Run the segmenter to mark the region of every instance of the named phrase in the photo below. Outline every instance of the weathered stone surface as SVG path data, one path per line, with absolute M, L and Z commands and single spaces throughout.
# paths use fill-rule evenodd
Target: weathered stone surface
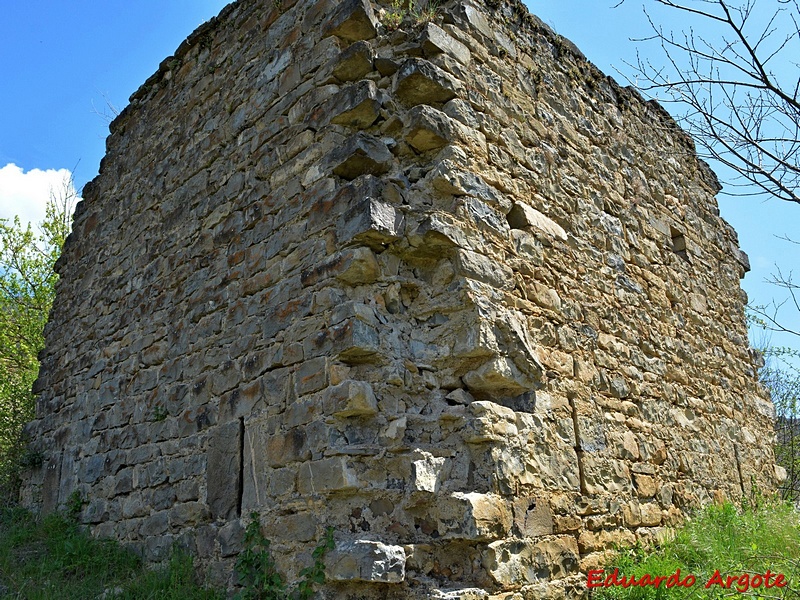
M 444 113 L 426 105 L 421 105 L 413 108 L 408 114 L 409 118 L 408 131 L 405 135 L 406 141 L 417 150 L 424 151 L 441 148 L 453 140 L 456 136 L 455 129 L 450 120 Z
M 379 115 L 381 103 L 378 97 L 378 91 L 374 81 L 364 80 L 345 88 L 331 100 L 327 111 L 331 115 L 330 122 L 359 129 L 366 129 L 375 122 Z
M 498 541 L 490 544 L 485 554 L 489 573 L 498 584 L 509 586 L 559 579 L 577 574 L 580 556 L 575 538 L 571 536 L 537 542 L 526 540 Z
M 352 542 L 339 543 L 331 553 L 325 558 L 326 568 L 325 573 L 327 578 L 333 581 L 360 581 L 380 583 L 399 583 L 405 580 L 405 571 L 406 555 L 403 547 L 388 545 L 378 542 L 366 540 L 359 540 Z
M 531 228 L 552 238 L 567 241 L 567 235 L 563 228 L 543 214 L 524 203 L 515 203 L 508 215 L 508 221 L 511 227 L 517 229 Z
M 407 105 L 412 106 L 420 104 L 444 103 L 458 95 L 462 85 L 448 73 L 424 59 L 411 58 L 406 61 L 395 74 L 394 93 L 399 100 Z
M 240 424 L 238 420 L 233 422 L 218 426 L 214 429 L 209 445 L 207 464 L 206 478 L 208 489 L 208 506 L 214 518 L 229 519 L 235 515 L 237 507 L 237 496 L 240 483 L 241 439 Z
M 325 413 L 340 417 L 347 417 L 373 415 L 377 413 L 377 403 L 372 388 L 368 383 L 348 380 L 336 386 L 328 388 L 325 395 L 324 404 Z
M 374 38 L 377 33 L 377 20 L 371 4 L 368 0 L 345 0 L 339 2 L 333 14 L 323 27 L 323 33 L 327 35 L 334 35 L 348 41 L 368 40 Z
M 537 388 L 536 382 L 527 375 L 521 372 L 510 359 L 503 357 L 497 357 L 485 363 L 479 368 L 464 375 L 463 381 L 470 389 L 480 394 L 497 395 L 506 395 L 515 396 Z
M 363 41 L 359 41 L 352 44 L 339 55 L 335 66 L 332 73 L 334 76 L 343 81 L 355 81 L 361 79 L 373 70 L 373 54 L 369 44 Z
M 379 175 L 385 173 L 390 169 L 393 158 L 392 154 L 383 142 L 373 136 L 359 132 L 350 138 L 339 148 L 334 151 L 330 161 L 334 163 L 333 173 L 347 179 L 354 179 L 364 174 Z
M 470 51 L 466 46 L 451 36 L 434 23 L 427 23 L 421 35 L 421 42 L 422 48 L 427 56 L 435 55 L 443 52 L 452 56 L 462 64 L 468 65 L 470 61 Z
M 329 492 L 339 492 L 359 488 L 359 483 L 356 473 L 348 466 L 346 458 L 342 457 L 338 457 L 304 463 L 298 471 L 298 490 L 303 494 L 317 494 Z
M 443 470 L 446 460 L 444 457 L 435 457 L 427 453 L 423 459 L 414 461 L 412 465 L 413 478 L 412 483 L 412 489 L 416 492 L 438 493 L 442 484 Z
M 713 175 L 694 156 L 692 143 L 661 110 L 603 76 L 568 43 L 512 3 L 471 0 L 440 4 L 435 22 L 386 27 L 387 0 L 236 2 L 182 46 L 137 93 L 112 127 L 100 175 L 87 186 L 58 266 L 60 281 L 41 357 L 36 419 L 27 429 L 45 464 L 28 475 L 21 499 L 51 511 L 77 490 L 89 501 L 79 517 L 97 535 L 115 535 L 150 559 L 163 560 L 175 540 L 196 550 L 200 570 L 228 585 L 250 515 L 255 511 L 282 575 L 296 581 L 330 525 L 340 551 L 332 580 L 319 588 L 319 597 L 530 599 L 579 597 L 586 578 L 576 568 L 596 565 L 616 543 L 648 542 L 699 504 L 741 496 L 753 481 L 768 490 L 785 474 L 774 468 L 770 433 L 774 410 L 755 377 L 760 359 L 749 351 L 739 278 L 746 265 L 734 233 L 718 216 Z

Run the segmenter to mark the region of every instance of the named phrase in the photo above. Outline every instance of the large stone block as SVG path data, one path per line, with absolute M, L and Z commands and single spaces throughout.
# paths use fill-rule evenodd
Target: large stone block
M 397 240 L 403 234 L 404 220 L 403 215 L 390 204 L 371 196 L 357 198 L 347 209 L 338 221 L 337 235 L 342 243 L 360 243 L 378 249 L 382 249 L 384 245 Z
M 436 504 L 429 509 L 429 515 L 435 521 L 439 535 L 446 539 L 459 539 L 475 541 L 488 541 L 502 539 L 508 535 L 513 523 L 511 507 L 507 500 L 497 495 L 489 494 L 456 492 L 445 498 L 439 498 Z
M 573 536 L 565 536 L 538 542 L 530 540 L 505 540 L 492 543 L 484 553 L 488 572 L 497 584 L 506 586 L 535 583 L 564 578 L 578 573 L 580 557 L 577 543 Z
M 452 75 L 426 60 L 417 58 L 410 58 L 402 65 L 395 75 L 394 92 L 400 101 L 407 105 L 412 106 L 420 104 L 437 104 L 444 103 L 458 95 L 462 86 Z
M 303 495 L 340 492 L 359 489 L 360 485 L 357 475 L 348 465 L 345 456 L 306 462 L 300 468 L 298 474 L 298 491 Z
M 420 37 L 422 49 L 427 56 L 434 56 L 441 53 L 445 53 L 450 55 L 464 65 L 469 65 L 471 56 L 468 48 L 463 44 L 454 38 L 434 23 L 427 23 L 424 28 Z
M 332 15 L 323 27 L 323 33 L 327 35 L 334 35 L 348 41 L 368 40 L 374 38 L 377 33 L 377 20 L 369 0 L 345 0 L 340 2 Z
M 344 144 L 331 154 L 330 159 L 334 166 L 332 170 L 334 174 L 346 179 L 350 180 L 366 174 L 377 175 L 383 174 L 390 170 L 393 159 L 391 152 L 383 142 L 373 136 L 360 132 L 347 139 Z
M 373 51 L 367 42 L 362 41 L 358 41 L 346 48 L 339 56 L 336 64 L 333 70 L 333 75 L 343 81 L 353 81 L 361 79 L 373 70 Z
M 380 114 L 381 102 L 375 83 L 369 80 L 364 80 L 344 88 L 329 101 L 326 112 L 329 116 L 331 123 L 361 129 L 366 129 L 374 123 Z
M 537 383 L 530 375 L 523 372 L 517 367 L 511 359 L 504 357 L 495 357 L 482 365 L 478 368 L 465 374 L 462 379 L 469 389 L 474 393 L 492 396 L 516 396 L 536 389 Z
M 238 420 L 226 424 L 218 425 L 211 431 L 207 459 L 206 475 L 207 487 L 207 502 L 213 518 L 230 519 L 236 515 L 241 474 L 240 467 L 241 455 L 242 427 Z
M 368 382 L 347 380 L 338 385 L 330 387 L 326 390 L 323 402 L 325 414 L 341 417 L 370 416 L 377 413 L 377 402 L 371 386 Z
M 404 581 L 405 577 L 406 553 L 402 546 L 387 545 L 380 542 L 365 540 L 338 542 L 336 547 L 325 559 L 326 568 L 325 573 L 328 580 L 345 582 L 400 583 Z

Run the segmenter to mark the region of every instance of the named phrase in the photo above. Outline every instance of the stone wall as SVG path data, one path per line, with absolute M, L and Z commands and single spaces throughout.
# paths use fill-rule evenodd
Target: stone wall
M 659 106 L 621 88 L 515 1 L 443 1 L 434 23 L 409 16 L 397 29 L 386 28 L 388 6 L 366 0 L 241 0 L 195 32 L 139 91 L 113 125 L 100 175 L 87 186 L 58 269 L 61 278 L 42 357 L 36 421 L 28 428 L 47 459 L 23 490 L 26 503 L 52 511 L 77 490 L 88 501 L 80 517 L 96 534 L 134 543 L 152 560 L 164 559 L 175 540 L 193 550 L 211 579 L 227 581 L 251 513 L 257 513 L 281 571 L 294 579 L 329 526 L 335 529 L 336 549 L 328 558 L 323 598 L 529 598 L 578 596 L 587 570 L 614 544 L 648 540 L 701 504 L 775 486 L 770 402 L 757 382 L 743 314 L 746 299 L 738 283 L 748 266 L 732 229 L 718 216 L 715 176 L 694 154 L 692 143 Z

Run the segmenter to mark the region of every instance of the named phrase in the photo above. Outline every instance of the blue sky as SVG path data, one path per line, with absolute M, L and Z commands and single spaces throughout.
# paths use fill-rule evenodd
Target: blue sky
M 110 104 L 118 110 L 126 106 L 129 97 L 200 23 L 217 14 L 227 2 L 220 0 L 145 0 L 131 1 L 0 0 L 0 64 L 3 68 L 0 89 L 0 219 L 20 214 L 27 220 L 40 220 L 44 193 L 70 169 L 78 187 L 95 176 L 103 152 Z M 626 0 L 621 7 L 612 8 L 618 0 L 528 0 L 529 9 L 558 32 L 573 41 L 598 68 L 624 82 L 623 74 L 631 70 L 624 64 L 635 60 L 637 49 L 648 56 L 655 48 L 628 41 L 651 33 L 642 9 L 643 0 Z M 785 274 L 798 264 L 799 247 L 778 240 L 775 235 L 800 235 L 800 206 L 786 203 L 720 197 L 722 215 L 738 230 L 741 246 L 750 256 L 753 271 L 743 281 L 752 301 L 764 304 L 779 296 L 779 290 L 763 283 L 778 265 Z M 679 30 L 686 25 L 668 11 L 653 11 L 667 29 Z M 784 309 L 786 321 L 800 328 L 800 316 Z M 792 338 L 775 337 L 773 343 L 790 343 Z

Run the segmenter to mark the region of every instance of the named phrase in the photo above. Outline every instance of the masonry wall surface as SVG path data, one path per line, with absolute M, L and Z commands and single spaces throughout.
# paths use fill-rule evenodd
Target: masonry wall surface
M 80 517 L 96 534 L 134 543 L 152 560 L 164 559 L 175 540 L 193 550 L 210 579 L 235 583 L 230 571 L 251 514 L 257 513 L 280 568 L 291 580 L 305 566 L 328 526 L 334 527 L 336 548 L 328 558 L 324 598 L 505 598 L 578 597 L 588 570 L 614 545 L 651 539 L 701 504 L 775 486 L 770 402 L 758 384 L 748 344 L 739 279 L 748 267 L 733 230 L 718 216 L 716 177 L 694 154 L 692 143 L 663 110 L 602 75 L 579 51 L 513 2 L 443 1 L 433 23 L 410 18 L 389 30 L 388 6 L 361 0 L 240 0 L 193 34 L 139 91 L 113 125 L 100 175 L 87 186 L 58 269 L 61 276 L 37 385 L 37 418 L 28 429 L 47 460 L 25 485 L 24 501 L 51 511 L 77 491 L 88 501 Z

